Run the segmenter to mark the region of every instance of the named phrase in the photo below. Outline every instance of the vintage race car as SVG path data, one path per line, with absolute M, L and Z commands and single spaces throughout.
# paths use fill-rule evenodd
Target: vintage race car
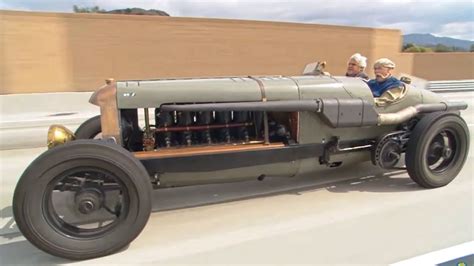
M 425 89 L 407 84 L 375 100 L 366 83 L 361 79 L 323 75 L 316 71 L 313 75 L 291 76 L 261 76 L 111 81 L 92 94 L 90 102 L 100 107 L 100 116 L 89 119 L 73 133 L 60 125 L 51 125 L 48 135 L 48 150 L 31 163 L 21 177 L 15 190 L 13 202 L 14 216 L 19 229 L 32 244 L 51 254 L 70 259 L 87 259 L 115 253 L 136 238 L 145 226 L 151 211 L 151 191 L 158 188 L 255 179 L 262 179 L 266 176 L 283 176 L 292 177 L 355 162 L 372 161 L 375 166 L 389 169 L 397 166 L 403 155 L 409 176 L 422 187 L 433 188 L 444 186 L 451 182 L 461 170 L 466 159 L 469 147 L 469 133 L 465 122 L 460 116 L 460 110 L 468 108 L 465 103 L 444 101 L 440 96 Z

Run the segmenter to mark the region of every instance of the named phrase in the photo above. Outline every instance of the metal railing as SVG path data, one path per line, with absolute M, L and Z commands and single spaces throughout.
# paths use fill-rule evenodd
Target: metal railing
M 428 87 L 429 90 L 436 92 L 465 92 L 474 91 L 474 82 L 473 78 L 468 80 L 454 80 L 434 81 L 430 81 Z

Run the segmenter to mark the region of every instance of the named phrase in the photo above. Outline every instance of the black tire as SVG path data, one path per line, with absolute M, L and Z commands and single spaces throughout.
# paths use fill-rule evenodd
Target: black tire
M 97 137 L 101 132 L 101 124 L 100 115 L 97 115 L 87 120 L 80 125 L 75 132 L 76 139 L 93 139 Z
M 126 150 L 115 144 L 97 140 L 76 140 L 54 148 L 47 151 L 30 164 L 21 177 L 16 187 L 12 204 L 15 220 L 21 232 L 35 246 L 52 255 L 74 260 L 87 259 L 108 255 L 122 249 L 140 234 L 150 216 L 151 210 L 151 184 L 144 166 Z M 115 206 L 111 208 L 109 202 L 113 202 L 116 198 Z M 90 228 L 92 225 L 98 224 L 96 228 Z M 78 216 L 80 221 L 75 221 Z
M 411 135 L 407 145 L 405 161 L 408 173 L 413 180 L 421 186 L 427 188 L 435 188 L 447 185 L 456 177 L 461 170 L 466 160 L 469 149 L 469 130 L 464 120 L 459 116 L 453 113 L 441 112 L 428 114 L 421 119 L 415 127 Z

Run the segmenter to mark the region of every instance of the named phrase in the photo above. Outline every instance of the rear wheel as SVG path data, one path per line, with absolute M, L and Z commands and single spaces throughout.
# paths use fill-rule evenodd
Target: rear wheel
M 407 144 L 406 159 L 405 158 L 408 173 L 413 180 L 421 186 L 427 188 L 434 188 L 444 186 L 451 182 L 461 170 L 466 159 L 469 148 L 469 132 L 466 124 L 464 120 L 456 114 L 443 112 L 438 112 L 429 114 L 423 117 L 414 129 Z
M 20 230 L 29 241 L 39 248 L 53 255 L 70 259 L 88 259 L 113 253 L 124 247 L 139 235 L 148 220 L 151 210 L 151 187 L 147 172 L 141 163 L 128 152 L 117 145 L 96 140 L 77 140 L 49 150 L 36 159 L 25 171 L 16 187 L 13 202 L 14 217 Z

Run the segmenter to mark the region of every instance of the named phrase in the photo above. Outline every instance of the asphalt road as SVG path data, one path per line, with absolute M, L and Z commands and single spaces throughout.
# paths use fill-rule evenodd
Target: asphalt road
M 72 262 L 51 256 L 35 248 L 19 234 L 11 216 L 11 196 L 17 180 L 24 169 L 43 149 L 0 150 L 1 193 L 0 202 L 0 264 L 119 264 L 230 264 L 388 264 L 474 240 L 473 226 L 474 211 L 473 194 L 474 190 L 473 175 L 474 154 L 472 144 L 469 157 L 463 170 L 453 182 L 446 187 L 429 190 L 421 188 L 411 181 L 406 172 L 402 170 L 384 172 L 368 164 L 347 168 L 329 170 L 323 174 L 292 179 L 269 178 L 262 181 L 166 189 L 154 192 L 153 212 L 147 225 L 139 237 L 121 252 L 107 257 L 81 262 Z M 467 100 L 471 107 L 462 114 L 470 129 L 472 142 L 474 129 L 474 93 L 442 94 L 451 100 Z

